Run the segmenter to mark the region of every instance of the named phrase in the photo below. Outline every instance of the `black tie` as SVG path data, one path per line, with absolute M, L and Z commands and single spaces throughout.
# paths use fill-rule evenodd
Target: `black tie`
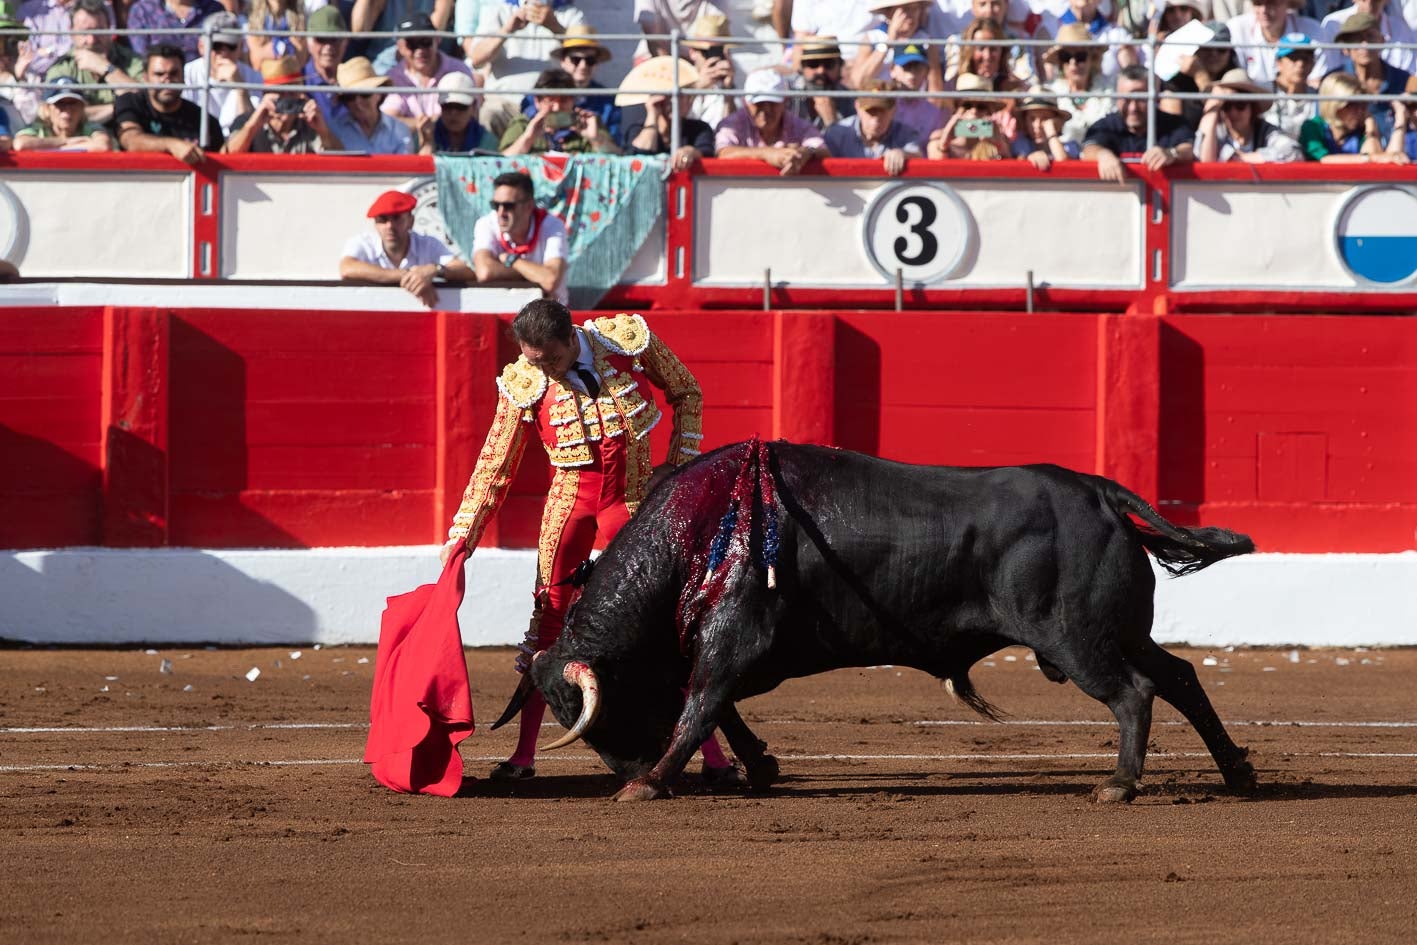
M 600 391 L 600 385 L 594 373 L 590 370 L 581 366 L 579 362 L 573 362 L 572 369 L 585 387 L 591 398 L 598 398 Z

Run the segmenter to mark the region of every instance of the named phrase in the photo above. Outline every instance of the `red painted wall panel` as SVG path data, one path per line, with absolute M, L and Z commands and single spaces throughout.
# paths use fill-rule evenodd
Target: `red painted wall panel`
M 649 321 L 696 373 L 707 395 L 706 448 L 777 429 L 821 430 L 828 442 L 907 461 L 981 465 L 1051 461 L 1082 470 L 1133 470 L 1138 487 L 1176 520 L 1249 530 L 1264 549 L 1297 551 L 1390 551 L 1417 547 L 1417 319 L 1303 316 L 1108 316 L 1008 313 L 764 312 L 653 313 Z M 0 536 L 9 548 L 106 541 L 99 523 L 128 514 L 128 541 L 198 546 L 276 546 L 411 544 L 440 541 L 495 404 L 495 372 L 517 354 L 502 317 L 349 313 L 41 311 L 0 317 Z M 486 542 L 506 547 L 533 547 L 550 468 L 535 441 Z M 100 405 L 136 407 L 145 389 L 167 399 L 147 450 L 123 452 L 124 429 L 103 430 Z M 168 363 L 133 375 L 123 359 L 165 351 Z M 155 461 L 170 485 L 146 494 L 143 475 Z M 668 422 L 652 433 L 656 459 L 664 457 Z M 107 460 L 107 476 L 125 490 L 108 496 L 98 475 Z M 440 414 L 456 428 L 438 430 Z
M 1162 341 L 1161 496 L 1177 519 L 1250 528 L 1263 546 L 1291 550 L 1400 550 L 1417 546 L 1417 323 L 1408 318 L 1297 316 L 1174 316 L 1167 319 Z
M 100 504 L 102 321 L 101 310 L 32 311 L 0 312 L 0 546 L 21 548 L 92 544 L 99 540 Z

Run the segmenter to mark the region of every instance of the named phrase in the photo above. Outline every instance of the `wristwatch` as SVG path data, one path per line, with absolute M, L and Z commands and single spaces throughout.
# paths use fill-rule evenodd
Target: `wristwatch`
M 521 258 L 520 254 L 509 252 L 502 253 L 499 259 L 503 266 L 510 269 L 513 268 L 516 261 Z
M 106 82 L 106 81 L 117 69 L 117 65 L 110 63 L 108 69 L 102 74 L 101 79 Z
M 435 278 L 442 279 L 446 279 L 447 273 L 446 267 L 441 263 L 436 265 L 434 275 Z
M 874 50 L 881 53 L 889 53 L 891 47 L 886 42 L 880 42 L 875 45 Z

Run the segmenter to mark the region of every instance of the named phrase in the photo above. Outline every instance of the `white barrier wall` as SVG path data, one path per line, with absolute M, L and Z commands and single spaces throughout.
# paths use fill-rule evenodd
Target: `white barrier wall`
M 0 638 L 43 644 L 300 644 L 370 644 L 376 642 L 385 598 L 435 580 L 439 572 L 437 546 L 422 547 L 228 551 L 75 549 L 0 553 Z M 1153 637 L 1162 642 L 1200 645 L 1384 646 L 1417 645 L 1417 551 L 1397 554 L 1257 555 L 1231 560 L 1182 579 L 1159 576 Z M 467 597 L 459 617 L 466 646 L 519 644 L 529 622 L 536 553 L 481 548 L 471 557 Z
M 1385 184 L 1175 181 L 1172 185 L 1171 226 L 1172 289 L 1183 290 L 1235 289 L 1412 291 L 1417 267 L 1417 187 Z M 1363 277 L 1365 254 L 1407 256 L 1406 266 L 1401 259 L 1380 260 L 1376 268 L 1397 277 L 1391 283 Z M 1364 204 L 1367 219 L 1355 219 L 1351 211 Z
M 121 181 L 110 174 L 8 169 L 0 180 L 0 257 L 16 263 L 27 278 L 186 278 L 192 276 L 192 177 L 185 173 L 122 171 Z
M 914 227 L 928 227 L 944 255 L 948 244 L 959 248 L 958 263 L 919 281 L 938 287 L 1019 287 L 1033 270 L 1035 284 L 1074 288 L 1139 289 L 1143 279 L 1142 184 L 1121 186 L 1095 181 L 908 180 L 833 178 L 714 178 L 700 178 L 696 185 L 696 227 L 693 264 L 694 282 L 705 286 L 761 285 L 767 268 L 774 282 L 839 287 L 886 287 L 894 284 L 872 261 L 866 250 L 872 198 L 900 187 L 934 187 L 946 196 L 933 202 L 928 225 L 915 210 L 886 214 L 876 227 L 891 227 L 883 243 L 888 246 L 901 236 L 907 254 L 919 253 L 918 238 L 910 235 Z M 879 260 L 886 272 L 894 272 L 895 261 Z M 903 277 L 908 285 L 916 280 L 908 266 Z

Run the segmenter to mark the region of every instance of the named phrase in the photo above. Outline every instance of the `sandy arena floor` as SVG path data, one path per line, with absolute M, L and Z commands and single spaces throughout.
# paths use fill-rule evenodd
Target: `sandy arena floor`
M 1228 795 L 1196 735 L 1159 700 L 1144 793 L 1131 807 L 1092 806 L 1086 795 L 1114 766 L 1116 729 L 1105 709 L 1071 688 L 1047 684 L 1023 650 L 1004 651 L 973 674 L 983 695 L 1012 714 L 1011 724 L 978 723 L 926 675 L 889 668 L 846 671 L 791 683 L 744 706 L 744 716 L 782 761 L 784 782 L 765 796 L 707 796 L 688 777 L 675 800 L 637 806 L 608 803 L 616 783 L 583 745 L 542 757 L 537 779 L 510 788 L 471 778 L 458 799 L 398 796 L 379 786 L 361 765 L 373 649 L 194 650 L 148 651 L 0 649 L 0 943 L 500 943 L 504 942 L 887 943 L 1402 943 L 1417 937 L 1417 651 L 1177 651 L 1192 660 L 1235 740 L 1250 747 L 1263 787 L 1252 800 Z M 469 652 L 477 713 L 485 726 L 499 713 L 514 683 L 510 650 Z M 467 773 L 479 776 L 509 752 L 515 726 L 463 742 Z

